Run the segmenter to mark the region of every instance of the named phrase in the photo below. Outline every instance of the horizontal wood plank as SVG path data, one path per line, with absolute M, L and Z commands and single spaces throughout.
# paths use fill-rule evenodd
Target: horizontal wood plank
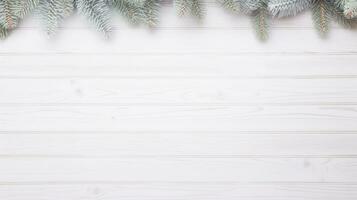
M 287 131 L 291 130 L 300 131 L 317 131 L 326 130 L 330 131 L 357 130 L 357 117 L 356 106 L 327 105 L 323 106 L 316 105 L 306 106 L 242 106 L 226 105 L 178 106 L 138 105 L 117 106 L 115 105 L 47 105 L 43 106 L 39 105 L 15 105 L 3 105 L 0 109 L 0 131 L 117 131 L 221 131 Z
M 130 29 L 113 31 L 116 36 L 110 40 L 106 41 L 96 32 L 92 30 L 75 29 L 60 31 L 61 37 L 55 42 L 49 43 L 38 30 L 26 29 L 22 29 L 14 32 L 11 37 L 4 41 L 0 47 L 0 54 L 43 53 L 80 53 L 103 54 L 171 54 L 175 53 L 184 54 L 195 54 L 199 53 L 214 54 L 246 54 L 253 53 L 288 54 L 312 52 L 329 53 L 352 53 L 356 54 L 356 44 L 352 42 L 355 37 L 355 32 L 338 29 L 333 31 L 334 33 L 328 41 L 320 39 L 315 30 L 294 30 L 284 29 L 274 30 L 268 43 L 263 43 L 256 38 L 252 30 L 211 30 L 207 31 L 187 30 L 162 30 L 154 32 L 146 30 L 140 30 Z M 293 45 L 285 45 L 292 41 L 304 41 Z M 26 37 L 21 37 L 21 35 L 26 35 Z
M 140 78 L 140 82 L 142 78 L 185 78 L 196 79 L 203 78 L 208 79 L 212 78 L 229 79 L 270 79 L 277 78 L 292 79 L 303 78 L 307 79 L 322 78 L 357 78 L 357 69 L 355 66 L 356 59 L 354 55 L 316 55 L 312 54 L 294 55 L 227 55 L 192 55 L 188 54 L 182 55 L 165 55 L 161 54 L 153 55 L 129 55 L 61 54 L 56 54 L 46 53 L 44 54 L 29 54 L 31 55 L 16 54 L 0 55 L 0 78 L 73 78 L 114 78 L 118 79 L 125 78 Z
M 294 184 L 285 183 L 265 184 L 223 183 L 204 183 L 200 182 L 196 183 L 178 183 L 165 182 L 161 183 L 111 183 L 107 184 L 99 183 L 87 184 L 89 183 L 70 184 L 39 184 L 11 185 L 0 185 L 0 198 L 8 200 L 38 200 L 39 196 L 42 199 L 64 199 L 68 200 L 89 199 L 105 199 L 112 200 L 116 199 L 127 200 L 137 199 L 146 200 L 173 200 L 184 199 L 207 200 L 214 200 L 218 199 L 233 200 L 239 198 L 247 200 L 298 200 L 302 199 L 307 200 L 355 200 L 357 197 L 357 186 L 353 184 L 298 183 Z
M 51 104 L 62 103 L 98 104 L 167 104 L 171 105 L 180 104 L 225 104 L 248 105 L 264 104 L 287 105 L 342 105 L 357 105 L 357 79 L 347 79 L 343 80 L 330 78 L 321 80 L 322 79 L 231 79 L 227 80 L 223 79 L 174 79 L 170 78 L 150 79 L 145 79 L 141 80 L 136 78 L 128 79 L 55 79 L 50 78 L 44 79 L 8 79 L 2 78 L 0 81 L 0 90 L 3 97 L 0 100 L 0 104 L 13 104 L 17 103 L 28 104 L 34 103 Z
M 184 132 L 178 133 L 127 133 L 113 132 L 111 133 L 99 132 L 95 134 L 70 132 L 64 133 L 55 133 L 49 134 L 45 132 L 43 133 L 4 133 L 0 134 L 0 157 L 6 157 L 10 156 L 19 157 L 87 157 L 183 157 L 250 157 L 274 157 L 278 158 L 293 157 L 357 157 L 357 149 L 355 148 L 357 141 L 357 134 L 286 134 L 282 133 L 278 134 L 260 134 L 248 133 L 244 134 L 236 133 L 213 132 L 201 133 Z
M 0 158 L 0 179 L 2 183 L 13 182 L 41 182 L 104 181 L 110 182 L 123 181 L 135 182 L 140 181 L 165 181 L 182 182 L 186 181 L 221 182 L 232 182 L 236 181 L 247 182 L 338 182 L 355 183 L 357 179 L 357 158 L 286 158 L 282 159 L 268 158 L 159 158 L 122 158 L 111 159 L 104 158 L 102 159 L 84 158 L 12 158 Z

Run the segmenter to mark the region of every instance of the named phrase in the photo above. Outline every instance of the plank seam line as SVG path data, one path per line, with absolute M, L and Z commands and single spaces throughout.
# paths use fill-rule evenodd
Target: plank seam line
M 195 107 L 215 107 L 219 108 L 232 107 L 284 107 L 295 106 L 299 107 L 310 106 L 339 106 L 341 107 L 356 106 L 357 102 L 298 102 L 296 103 L 0 103 L 0 107 L 20 107 L 18 106 L 25 107 L 57 107 L 55 106 L 64 107 L 85 107 L 89 106 L 98 107 L 123 107 L 140 106 L 144 107 L 148 106 L 165 107 L 192 107 L 193 109 L 188 111 L 194 111 Z
M 228 131 L 224 130 L 218 131 L 207 130 L 197 131 L 180 131 L 170 130 L 164 131 L 160 130 L 154 131 L 98 131 L 90 131 L 92 130 L 84 131 L 52 131 L 54 130 L 42 131 L 31 130 L 27 131 L 0 131 L 0 135 L 9 135 L 13 134 L 22 135 L 51 135 L 60 134 L 61 136 L 70 135 L 76 135 L 80 134 L 85 135 L 102 135 L 131 134 L 156 134 L 154 135 L 163 134 L 195 134 L 214 135 L 221 134 L 238 135 L 290 135 L 288 136 L 295 135 L 353 135 L 357 135 L 357 130 L 315 130 L 311 131 L 291 130 L 283 131 L 279 130 L 275 131 L 246 131 L 242 130 L 236 131 Z
M 95 159 L 140 159 L 152 159 L 175 160 L 186 159 L 190 160 L 195 159 L 293 159 L 298 158 L 315 159 L 325 159 L 323 158 L 330 159 L 357 159 L 357 154 L 352 154 L 320 155 L 238 155 L 240 154 L 232 155 L 181 155 L 174 154 L 170 155 L 135 155 L 131 154 L 127 155 L 117 155 L 113 156 L 97 155 L 99 156 L 91 155 L 72 155 L 66 154 L 62 155 L 48 154 L 49 155 L 43 154 L 26 154 L 28 155 L 22 154 L 0 154 L 0 159 L 31 159 L 29 158 L 38 159 Z
M 191 56 L 195 56 L 200 55 L 229 57 L 234 56 L 241 56 L 245 55 L 250 56 L 259 56 L 263 57 L 278 56 L 334 56 L 357 56 L 357 51 L 330 52 L 302 51 L 304 52 L 187 52 L 189 51 L 183 52 L 116 52 L 118 53 L 112 52 L 80 52 L 72 51 L 74 52 L 62 51 L 55 52 L 0 52 L 0 57 L 7 56 L 45 56 L 43 55 L 52 56 L 63 56 L 67 55 L 80 56 L 82 55 L 87 56 L 122 56 L 126 55 L 127 56 Z
M 293 75 L 295 76 L 289 75 L 274 75 L 268 76 L 270 75 L 260 76 L 231 76 L 221 75 L 209 76 L 201 75 L 197 76 L 173 75 L 158 76 L 154 75 L 142 75 L 134 76 L 130 75 L 126 76 L 120 75 L 121 76 L 105 75 L 94 75 L 96 76 L 90 75 L 70 75 L 66 76 L 66 75 L 61 76 L 55 75 L 54 76 L 48 75 L 44 76 L 38 75 L 29 76 L 23 75 L 15 75 L 17 76 L 10 75 L 8 76 L 0 75 L 0 79 L 21 80 L 28 79 L 33 80 L 56 79 L 84 79 L 82 80 L 92 79 L 141 79 L 139 80 L 146 79 L 171 79 L 169 80 L 176 79 L 190 79 L 201 80 L 224 79 L 222 80 L 231 79 L 241 80 L 272 79 L 277 79 L 290 80 L 303 79 L 301 80 L 310 79 L 312 80 L 317 79 L 357 79 L 357 75 Z M 68 66 L 61 66 L 64 67 L 70 67 Z
M 188 185 L 192 184 L 199 185 L 211 184 L 218 185 L 307 185 L 330 185 L 332 186 L 336 185 L 349 186 L 347 185 L 353 186 L 357 186 L 357 182 L 318 182 L 310 181 L 312 182 L 302 181 L 244 181 L 246 182 L 240 181 L 108 181 L 99 180 L 95 181 L 32 181 L 10 182 L 0 181 L 0 186 L 23 185 L 23 186 L 30 185 L 28 186 L 35 185 L 83 185 L 87 184 L 89 185 L 93 184 L 114 185 L 122 185 L 120 184 L 131 185 L 163 184 L 182 185 Z

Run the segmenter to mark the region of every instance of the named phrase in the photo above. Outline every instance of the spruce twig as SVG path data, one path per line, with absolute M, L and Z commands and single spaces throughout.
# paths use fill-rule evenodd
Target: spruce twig
M 254 12 L 254 20 L 255 30 L 259 39 L 263 41 L 265 41 L 267 40 L 269 35 L 268 32 L 269 25 L 268 20 L 269 16 L 267 4 L 265 0 L 260 0 L 260 5 L 258 9 Z
M 330 18 L 330 13 L 327 1 L 325 0 L 315 0 L 312 7 L 312 17 L 314 24 L 315 27 L 319 33 L 322 37 L 326 37 L 329 30 Z

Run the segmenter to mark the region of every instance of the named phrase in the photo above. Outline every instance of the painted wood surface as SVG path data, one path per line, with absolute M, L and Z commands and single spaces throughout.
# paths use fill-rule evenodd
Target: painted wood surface
M 302 200 L 357 200 L 357 44 L 356 31 L 343 30 L 335 24 L 327 41 L 320 39 L 315 32 L 308 13 L 292 19 L 273 20 L 271 38 L 267 43 L 261 43 L 255 38 L 248 18 L 227 14 L 215 4 L 209 3 L 207 7 L 208 15 L 203 23 L 176 17 L 170 5 L 164 5 L 161 23 L 156 30 L 133 27 L 118 19 L 114 20 L 113 38 L 107 42 L 83 18 L 75 16 L 64 24 L 54 38 L 46 39 L 35 19 L 28 19 L 5 41 L 0 43 L 0 199 L 13 200 L 155 200 Z

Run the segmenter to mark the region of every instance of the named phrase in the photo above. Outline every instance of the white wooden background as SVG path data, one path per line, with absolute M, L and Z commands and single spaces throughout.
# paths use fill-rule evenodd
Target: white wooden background
M 258 42 L 252 32 L 249 19 L 230 15 L 214 4 L 209 4 L 205 23 L 199 24 L 188 18 L 178 19 L 169 5 L 162 9 L 161 23 L 157 30 L 149 31 L 143 28 L 131 27 L 123 21 L 116 20 L 112 39 L 106 42 L 82 17 L 74 17 L 65 23 L 55 38 L 47 40 L 35 19 L 29 19 L 6 40 L 0 43 L 0 200 L 259 200 L 357 200 L 357 33 L 336 27 L 328 40 L 320 40 L 312 27 L 309 13 L 292 19 L 273 22 L 272 37 L 267 43 Z

